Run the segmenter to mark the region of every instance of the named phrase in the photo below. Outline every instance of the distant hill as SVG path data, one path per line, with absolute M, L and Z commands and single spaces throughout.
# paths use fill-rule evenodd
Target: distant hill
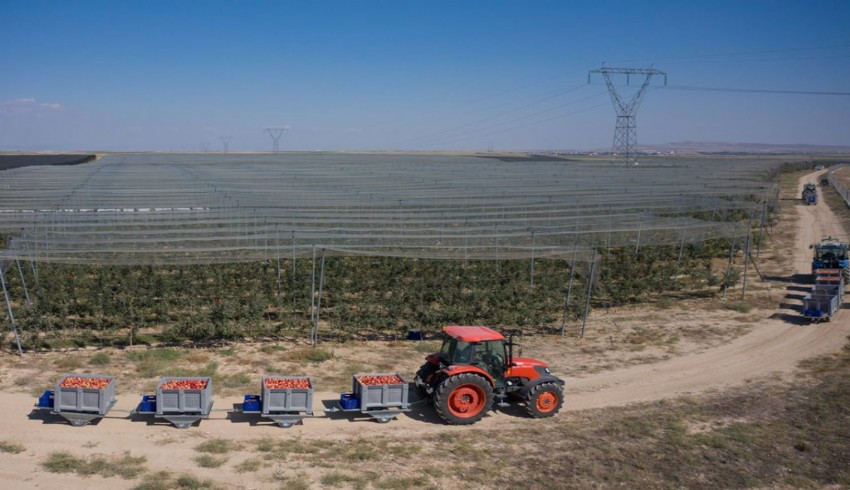
M 793 144 L 736 143 L 720 142 L 699 142 L 686 141 L 655 145 L 639 145 L 639 152 L 648 152 L 692 154 L 813 154 L 839 154 L 850 153 L 850 146 L 828 145 Z

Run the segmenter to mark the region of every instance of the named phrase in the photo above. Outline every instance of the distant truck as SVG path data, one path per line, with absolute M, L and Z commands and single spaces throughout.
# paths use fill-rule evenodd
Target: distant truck
M 816 184 L 805 184 L 802 194 L 802 199 L 806 205 L 816 205 L 818 200 L 817 189 Z

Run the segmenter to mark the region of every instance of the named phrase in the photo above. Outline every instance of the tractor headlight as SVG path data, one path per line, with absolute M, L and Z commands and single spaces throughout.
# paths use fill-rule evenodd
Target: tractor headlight
M 545 366 L 544 371 L 546 374 L 550 374 L 550 370 L 547 366 L 546 368 Z

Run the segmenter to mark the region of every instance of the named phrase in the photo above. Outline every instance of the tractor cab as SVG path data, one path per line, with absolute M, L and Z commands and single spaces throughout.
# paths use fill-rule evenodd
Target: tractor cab
M 467 365 L 476 366 L 485 371 L 491 376 L 496 386 L 503 386 L 505 373 L 510 364 L 510 359 L 506 347 L 506 341 L 503 335 L 487 327 L 467 327 L 451 326 L 444 329 L 446 336 L 439 353 L 439 359 L 440 363 L 447 366 L 458 365 Z

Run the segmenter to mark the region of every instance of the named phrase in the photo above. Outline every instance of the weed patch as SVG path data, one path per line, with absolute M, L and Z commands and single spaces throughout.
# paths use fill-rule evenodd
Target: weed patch
M 108 457 L 97 455 L 88 458 L 75 456 L 66 451 L 54 451 L 40 464 L 46 471 L 54 473 L 75 473 L 81 476 L 99 475 L 106 478 L 117 476 L 126 479 L 133 479 L 144 472 L 146 459 L 144 456 L 133 456 L 128 452 L 124 452 L 122 456 L 116 457 Z
M 0 452 L 14 454 L 18 454 L 24 451 L 25 449 L 23 445 L 19 443 L 15 442 L 7 441 L 0 441 Z

